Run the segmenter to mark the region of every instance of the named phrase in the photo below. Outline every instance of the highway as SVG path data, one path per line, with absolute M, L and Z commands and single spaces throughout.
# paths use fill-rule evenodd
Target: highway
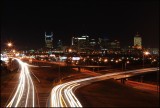
M 6 107 L 36 107 L 38 106 L 38 102 L 35 100 L 37 100 L 36 96 L 37 97 L 35 93 L 35 89 L 34 84 L 32 80 L 28 66 L 28 64 L 21 61 L 20 59 L 14 58 L 15 61 L 16 59 L 19 64 L 19 70 L 20 72 L 19 81 L 18 85 L 13 93 L 13 94 L 9 99 L 7 104 Z
M 124 78 L 132 76 L 143 73 L 147 72 L 156 71 L 157 71 L 157 68 L 147 68 L 143 69 L 140 69 L 127 71 L 121 72 L 110 73 L 103 75 L 101 75 L 93 77 L 86 78 L 73 81 L 72 81 L 55 86 L 52 90 L 49 98 L 47 103 L 47 107 L 83 107 L 82 105 L 76 96 L 75 97 L 74 91 L 78 88 L 85 85 L 91 84 L 93 82 L 109 79 L 114 78 L 112 79 L 117 79 Z

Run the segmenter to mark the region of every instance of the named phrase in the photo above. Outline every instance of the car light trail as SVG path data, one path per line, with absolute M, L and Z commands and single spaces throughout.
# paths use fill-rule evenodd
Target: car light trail
M 33 107 L 37 106 L 37 103 L 35 101 L 35 90 L 34 85 L 32 79 L 30 75 L 30 72 L 28 68 L 28 64 L 23 62 L 19 59 L 15 58 L 15 60 L 17 60 L 19 64 L 20 71 L 19 82 L 18 86 L 13 96 L 10 100 L 6 107 Z
M 126 78 L 127 77 L 126 74 L 130 76 L 137 74 L 153 71 L 155 71 L 158 69 L 156 68 L 147 68 L 145 69 L 140 69 L 128 71 L 112 73 L 109 73 L 104 75 L 92 77 L 81 79 L 73 81 L 72 81 L 55 86 L 52 90 L 50 95 L 49 100 L 47 105 L 49 106 L 47 107 L 82 107 L 82 105 L 78 99 L 76 97 L 73 92 L 79 87 L 90 84 L 90 83 L 102 80 L 104 80 L 112 78 L 116 79 L 117 77 L 122 78 L 124 78 L 124 74 Z

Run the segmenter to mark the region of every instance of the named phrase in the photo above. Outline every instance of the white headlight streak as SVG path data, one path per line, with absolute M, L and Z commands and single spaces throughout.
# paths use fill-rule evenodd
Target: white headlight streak
M 56 86 L 52 89 L 48 105 L 48 107 L 82 107 L 82 105 L 79 100 L 78 100 L 73 92 L 76 88 L 86 85 L 90 84 L 90 83 L 102 80 L 104 80 L 112 78 L 116 78 L 118 76 L 123 77 L 123 75 L 130 74 L 130 75 L 135 74 L 133 75 L 137 74 L 151 71 L 155 71 L 158 69 L 156 68 L 148 68 L 144 69 L 140 69 L 128 71 L 123 72 L 109 73 L 104 75 L 92 77 L 81 79 L 73 81 L 72 81 L 58 85 Z
M 35 90 L 34 85 L 32 79 L 30 75 L 30 72 L 28 68 L 28 64 L 23 62 L 19 59 L 15 58 L 15 60 L 17 60 L 19 64 L 20 68 L 19 66 L 20 70 L 19 83 L 17 88 L 13 96 L 10 100 L 6 107 L 34 107 L 38 105 L 35 102 Z

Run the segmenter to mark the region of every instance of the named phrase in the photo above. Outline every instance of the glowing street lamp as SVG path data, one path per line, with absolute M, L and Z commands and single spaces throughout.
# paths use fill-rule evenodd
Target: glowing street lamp
M 12 43 L 10 41 L 7 45 L 8 47 L 12 47 Z
M 72 49 L 67 50 L 70 52 L 72 52 Z
M 104 62 L 108 62 L 108 59 L 104 59 Z
M 145 50 L 144 55 L 149 55 L 150 54 L 147 50 L 146 52 Z

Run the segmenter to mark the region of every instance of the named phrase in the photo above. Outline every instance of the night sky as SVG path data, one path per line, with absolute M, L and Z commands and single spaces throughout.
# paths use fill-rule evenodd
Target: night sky
M 17 48 L 40 48 L 44 46 L 44 33 L 45 31 L 49 32 L 52 31 L 54 35 L 54 42 L 56 42 L 60 39 L 66 45 L 71 45 L 71 36 L 77 36 L 88 35 L 94 38 L 103 37 L 107 38 L 111 40 L 115 40 L 116 39 L 120 41 L 122 47 L 127 46 L 133 46 L 133 39 L 134 35 L 138 32 L 142 37 L 143 45 L 146 47 L 159 47 L 159 1 L 152 0 L 150 1 L 144 0 L 146 1 L 140 0 L 131 1 L 123 0 L 116 1 L 100 0 L 87 0 L 83 1 L 73 0 L 54 0 L 50 1 L 44 0 L 4 0 L 1 5 L 2 6 L 1 27 L 1 45 L 4 46 L 7 41 L 12 41 Z

